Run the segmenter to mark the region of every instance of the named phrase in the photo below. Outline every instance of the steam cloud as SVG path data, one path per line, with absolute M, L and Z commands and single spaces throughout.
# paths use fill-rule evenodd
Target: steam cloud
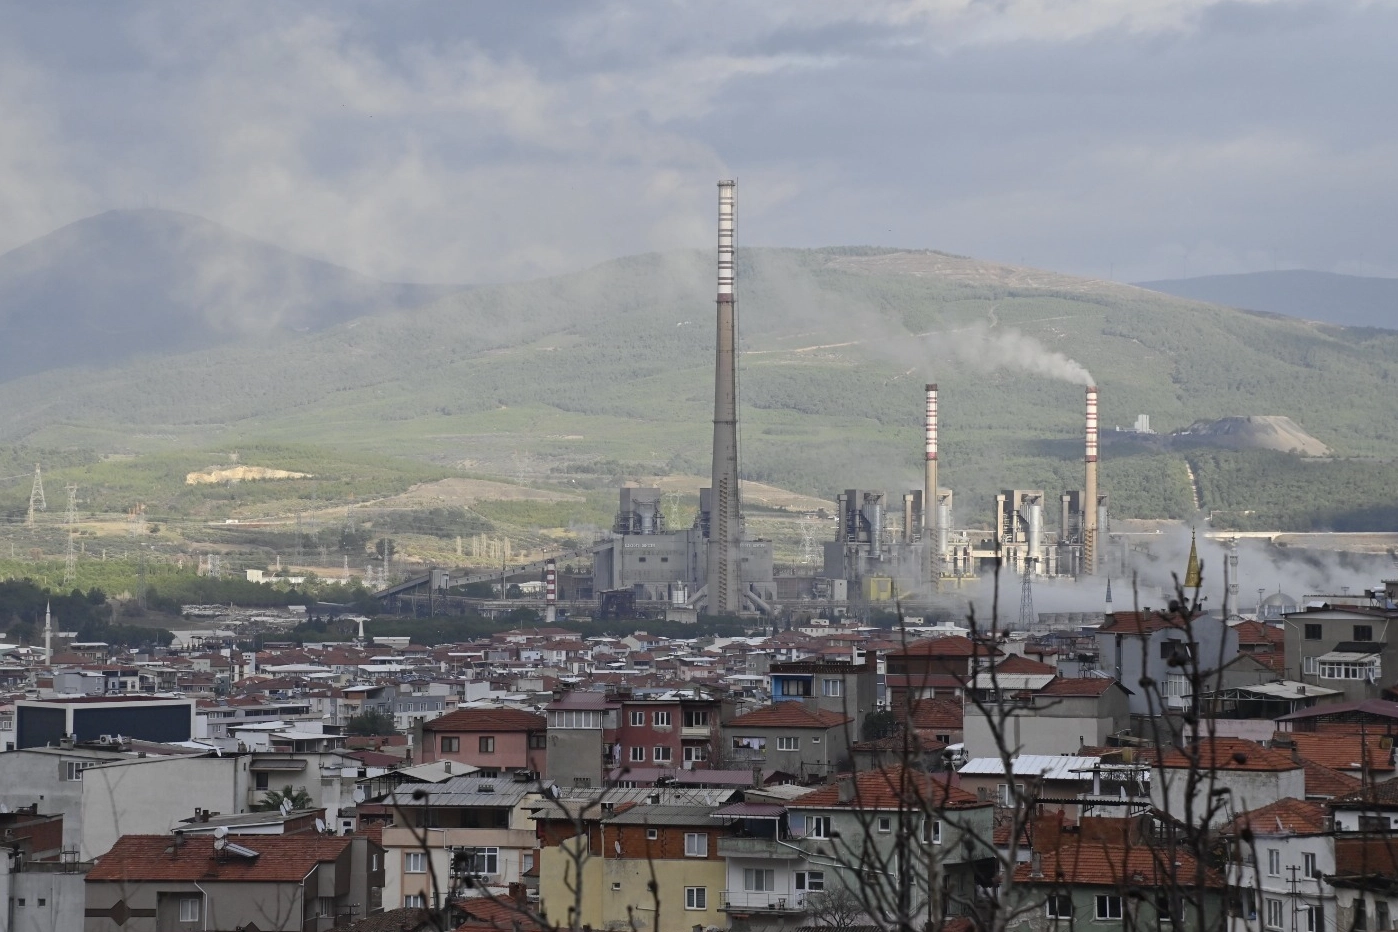
M 972 366 L 983 368 L 1007 368 L 1088 387 L 1095 384 L 1087 369 L 1062 353 L 1048 349 L 1037 340 L 1016 330 L 993 328 L 983 323 L 962 329 L 928 334 L 924 339 L 935 355 L 950 355 Z

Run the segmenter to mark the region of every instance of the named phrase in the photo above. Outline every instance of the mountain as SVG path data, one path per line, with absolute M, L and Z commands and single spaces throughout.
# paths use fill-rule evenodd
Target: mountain
M 0 256 L 0 326 L 7 337 L 0 345 L 0 371 L 5 379 L 77 364 L 111 365 L 141 355 L 158 356 L 298 331 L 314 331 L 365 315 L 417 307 L 459 288 L 381 283 L 333 264 L 309 259 L 237 233 L 203 218 L 165 210 L 113 210 L 69 225 Z
M 847 487 L 885 488 L 894 494 L 920 484 L 922 382 L 941 383 L 941 474 L 963 515 L 984 515 L 999 488 L 1041 488 L 1052 493 L 1081 486 L 1084 365 L 1101 388 L 1101 418 L 1106 431 L 1146 413 L 1162 434 L 1204 420 L 1262 415 L 1288 418 L 1333 453 L 1334 460 L 1307 462 L 1284 502 L 1293 526 L 1320 526 L 1339 513 L 1376 521 L 1366 499 L 1383 500 L 1397 477 L 1398 425 L 1388 409 L 1398 374 L 1398 332 L 1348 329 L 1189 301 L 1130 286 L 922 251 L 850 248 L 817 250 L 747 249 L 740 256 L 742 455 L 745 477 L 824 497 Z M 416 457 L 477 472 L 568 484 L 570 477 L 707 473 L 712 414 L 713 256 L 696 251 L 626 257 L 566 276 L 461 291 L 420 307 L 379 314 L 255 344 L 239 342 L 103 367 L 81 367 L 0 382 L 0 442 L 36 448 L 132 452 L 189 448 L 224 450 L 290 442 Z M 1266 450 L 1202 452 L 1157 449 L 1120 432 L 1101 469 L 1115 516 L 1183 517 L 1193 509 L 1190 466 L 1201 476 L 1201 504 L 1243 514 L 1256 489 L 1291 468 L 1286 454 Z M 1357 456 L 1367 462 L 1363 476 L 1340 472 Z
M 1290 270 L 1143 282 L 1140 287 L 1181 297 L 1233 307 L 1350 327 L 1368 327 L 1398 329 L 1398 279 L 1363 277 L 1305 270 Z

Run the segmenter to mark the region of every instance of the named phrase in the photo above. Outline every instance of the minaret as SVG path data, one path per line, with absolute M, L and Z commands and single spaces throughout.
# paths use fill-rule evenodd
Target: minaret
M 710 535 L 707 547 L 707 575 L 708 609 L 710 614 L 735 614 L 742 609 L 740 575 L 742 534 L 739 492 L 737 436 L 735 263 L 736 181 L 719 181 L 715 395 L 711 485 Z
M 1183 584 L 1184 588 L 1198 590 L 1202 585 L 1201 567 L 1197 551 L 1195 532 L 1191 530 L 1191 546 L 1188 558 L 1185 577 Z
M 52 629 L 50 603 L 46 603 L 44 635 L 45 645 L 45 665 L 51 665 L 52 661 Z

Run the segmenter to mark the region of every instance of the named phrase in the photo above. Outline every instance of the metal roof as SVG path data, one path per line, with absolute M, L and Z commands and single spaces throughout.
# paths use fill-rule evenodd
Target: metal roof
M 514 807 L 528 795 L 540 793 L 540 784 L 536 781 L 523 782 L 504 778 L 455 777 L 438 784 L 416 784 L 396 790 L 384 802 L 390 805 L 401 807 L 433 806 L 438 807 Z M 551 784 L 546 782 L 542 785 L 546 791 Z M 420 793 L 422 798 L 413 798 Z
M 1004 674 L 978 673 L 971 681 L 970 688 L 982 690 L 994 689 L 1003 690 L 1041 690 L 1056 678 L 1056 674 Z
M 1012 773 L 1017 776 L 1041 776 L 1047 780 L 1090 781 L 1092 769 L 1100 764 L 1100 757 L 1036 755 L 1022 755 L 1012 761 Z M 987 775 L 1000 776 L 1004 774 L 1003 760 L 998 757 L 984 757 L 971 760 L 957 771 L 963 776 Z
M 1242 687 L 1238 687 L 1238 691 L 1275 698 L 1294 700 L 1317 697 L 1322 697 L 1341 694 L 1341 690 L 1332 689 L 1304 683 L 1283 680 L 1276 682 Z
M 606 820 L 612 824 L 701 826 L 711 825 L 710 817 L 714 810 L 709 806 L 663 805 L 647 805 L 633 807 L 610 817 Z
M 752 818 L 773 819 L 778 818 L 785 813 L 786 809 L 783 805 L 740 802 L 724 806 L 712 812 L 712 816 L 716 818 Z
M 1327 653 L 1316 658 L 1317 662 L 1357 662 L 1365 660 L 1381 653 L 1380 645 L 1375 645 L 1374 649 L 1362 652 L 1356 651 L 1344 651 L 1338 650 Z

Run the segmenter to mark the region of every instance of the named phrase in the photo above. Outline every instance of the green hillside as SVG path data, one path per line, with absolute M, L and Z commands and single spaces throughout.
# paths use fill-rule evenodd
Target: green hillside
M 1237 510 L 1237 501 L 1258 501 L 1249 525 L 1324 527 L 1331 520 L 1360 521 L 1375 483 L 1392 488 L 1398 424 L 1389 414 L 1398 362 L 1398 333 L 1341 328 L 1205 305 L 1125 286 L 926 253 L 857 249 L 807 251 L 750 249 L 740 265 L 742 454 L 747 477 L 825 498 L 848 486 L 902 490 L 920 482 L 921 385 L 931 379 L 942 385 L 942 482 L 955 489 L 959 520 L 976 524 L 999 487 L 1075 488 L 1080 485 L 1082 386 L 1025 371 L 1022 347 L 999 345 L 999 335 L 1016 330 L 1087 367 L 1102 390 L 1102 420 L 1107 431 L 1146 412 L 1162 434 L 1201 418 L 1256 414 L 1287 415 L 1333 450 L 1336 460 L 1304 464 L 1313 481 L 1295 483 L 1296 494 L 1263 494 L 1276 472 L 1261 453 L 1195 458 L 1203 509 Z M 316 333 L 293 334 L 100 370 L 65 369 L 0 384 L 0 442 L 12 444 L 18 473 L 34 448 L 141 454 L 169 464 L 168 479 L 211 464 L 216 451 L 279 451 L 263 465 L 323 473 L 339 459 L 370 465 L 392 462 L 397 484 L 466 473 L 505 476 L 535 485 L 565 487 L 581 478 L 591 492 L 579 515 L 606 515 L 604 485 L 619 478 L 707 472 L 712 396 L 712 257 L 695 253 L 630 257 L 565 277 L 465 291 L 415 311 L 366 318 Z M 1117 517 L 1187 518 L 1194 506 L 1183 454 L 1107 437 L 1102 478 Z M 348 483 L 315 482 L 289 491 L 329 503 L 373 493 L 367 465 Z M 172 491 L 169 507 L 179 514 L 214 514 L 208 494 Z M 0 505 L 16 516 L 28 499 L 21 481 L 0 488 Z M 141 494 L 115 480 L 111 501 Z

